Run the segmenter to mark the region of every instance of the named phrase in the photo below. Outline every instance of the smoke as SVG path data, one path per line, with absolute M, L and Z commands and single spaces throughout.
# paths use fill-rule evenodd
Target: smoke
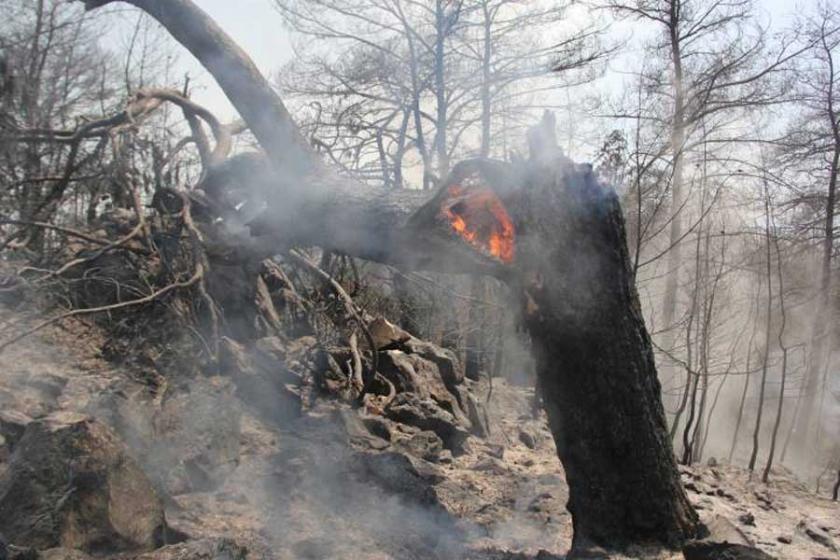
M 686 440 L 694 443 L 693 461 L 705 461 L 712 458 L 747 467 L 756 445 L 756 470 L 762 471 L 768 459 L 781 399 L 781 409 L 772 464 L 792 469 L 800 478 L 810 483 L 836 458 L 838 403 L 836 386 L 837 352 L 826 354 L 815 422 L 807 433 L 796 433 L 796 418 L 806 413 L 810 406 L 806 393 L 807 377 L 815 357 L 815 333 L 820 332 L 818 320 L 831 314 L 820 313 L 820 256 L 817 250 L 801 250 L 788 243 L 781 232 L 772 230 L 769 242 L 764 230 L 764 217 L 745 211 L 737 194 L 727 193 L 715 203 L 723 209 L 704 219 L 685 243 L 679 274 L 678 316 L 672 325 L 662 325 L 661 304 L 667 270 L 664 262 L 655 262 L 637 278 L 645 316 L 658 351 L 657 358 L 665 406 L 671 423 L 677 422 L 674 437 L 676 455 L 683 458 Z M 698 220 L 702 212 L 700 192 L 691 195 L 684 220 Z M 641 262 L 660 253 L 667 243 L 667 239 L 644 247 Z M 769 245 L 769 291 L 768 295 L 768 241 Z M 689 435 L 684 432 L 691 417 Z M 692 400 L 695 410 L 691 418 Z
M 222 534 L 241 540 L 243 544 L 278 559 L 337 558 L 449 559 L 461 557 L 476 529 L 451 517 L 438 502 L 431 487 L 436 475 L 419 462 L 406 455 L 359 450 L 350 445 L 348 432 L 361 424 L 354 409 L 325 401 L 315 410 L 301 415 L 300 404 L 288 399 L 276 398 L 277 406 L 291 408 L 264 415 L 262 405 L 242 396 L 228 377 L 196 377 L 169 389 L 167 395 L 156 399 L 136 392 L 130 398 L 106 396 L 89 406 L 87 411 L 115 428 L 166 499 L 168 521 L 174 529 L 194 537 Z

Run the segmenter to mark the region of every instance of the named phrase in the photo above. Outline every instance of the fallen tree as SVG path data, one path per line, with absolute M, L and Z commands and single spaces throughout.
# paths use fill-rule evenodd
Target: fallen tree
M 635 544 L 658 544 L 676 548 L 698 533 L 698 520 L 683 491 L 667 432 L 650 341 L 642 319 L 627 254 L 623 217 L 615 194 L 599 184 L 588 167 L 576 165 L 561 155 L 553 135 L 554 121 L 548 118 L 531 134 L 531 159 L 513 164 L 478 159 L 458 164 L 434 196 L 408 191 L 388 191 L 341 178 L 320 163 L 298 130 L 282 102 L 248 58 L 209 17 L 188 0 L 128 0 L 154 17 L 212 73 L 263 147 L 266 157 L 235 157 L 222 163 L 211 162 L 200 188 L 210 199 L 207 209 L 232 224 L 237 216 L 218 202 L 232 183 L 253 183 L 245 188 L 249 206 L 266 205 L 266 210 L 250 222 L 251 236 L 222 234 L 197 236 L 207 245 L 210 262 L 254 262 L 297 246 L 310 246 L 407 268 L 494 275 L 508 283 L 520 298 L 523 321 L 532 338 L 546 410 L 570 488 L 569 508 L 574 522 L 574 554 L 598 547 L 616 549 Z M 173 214 L 202 202 L 175 192 Z M 108 4 L 113 0 L 82 0 L 89 10 Z

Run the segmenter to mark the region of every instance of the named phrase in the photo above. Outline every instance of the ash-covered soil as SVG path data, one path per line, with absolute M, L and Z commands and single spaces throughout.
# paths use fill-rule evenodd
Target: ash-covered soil
M 493 387 L 463 379 L 446 386 L 459 398 L 446 415 L 440 372 L 417 357 L 411 368 L 395 369 L 394 379 L 405 384 L 387 414 L 372 404 L 357 406 L 323 394 L 318 380 L 301 373 L 303 363 L 312 364 L 313 341 L 264 341 L 259 349 L 228 348 L 226 367 L 200 376 L 156 369 L 154 360 L 119 366 L 100 357 L 103 341 L 95 327 L 69 321 L 26 338 L 0 354 L 0 511 L 0 558 L 85 559 L 93 557 L 154 560 L 231 559 L 539 559 L 561 558 L 571 543 L 572 523 L 565 506 L 568 490 L 543 416 L 533 412 L 533 390 L 494 380 Z M 776 470 L 767 486 L 735 466 L 695 466 L 681 468 L 690 497 L 713 532 L 731 542 L 750 542 L 773 557 L 789 559 L 840 558 L 840 504 L 812 494 L 787 471 Z M 23 315 L 4 309 L 0 328 L 5 336 L 32 323 Z M 629 557 L 682 558 L 682 553 L 639 551 Z M 416 354 L 406 350 L 390 350 L 397 361 Z M 431 356 L 426 348 L 415 355 Z

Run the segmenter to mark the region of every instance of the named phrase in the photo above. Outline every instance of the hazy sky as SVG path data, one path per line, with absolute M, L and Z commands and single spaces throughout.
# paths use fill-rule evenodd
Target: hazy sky
M 271 74 L 292 56 L 289 30 L 284 25 L 282 19 L 274 7 L 274 0 L 193 0 L 204 10 L 252 57 L 263 74 Z M 235 113 L 222 92 L 190 54 L 180 49 L 178 75 L 189 72 L 199 86 L 193 89 L 193 96 L 198 102 L 207 106 L 225 120 L 233 118 Z M 812 2 L 792 2 L 784 0 L 756 0 L 756 7 L 773 21 L 775 26 L 783 25 L 790 21 L 790 14 L 795 13 L 798 5 L 808 5 Z
M 291 57 L 291 49 L 289 31 L 284 27 L 283 20 L 275 9 L 273 0 L 193 0 L 205 11 L 249 54 L 262 72 L 267 75 L 275 71 Z M 198 102 L 205 104 L 224 117 L 231 118 L 235 113 L 222 92 L 193 57 L 184 50 L 179 60 L 185 71 L 189 71 L 191 75 L 202 75 L 201 83 L 207 87 L 194 91 L 193 95 Z

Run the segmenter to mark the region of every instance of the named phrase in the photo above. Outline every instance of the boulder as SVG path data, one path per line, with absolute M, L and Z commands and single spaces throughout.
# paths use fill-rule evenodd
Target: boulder
M 534 450 L 537 446 L 537 440 L 535 436 L 531 431 L 524 429 L 520 429 L 518 436 L 519 441 L 528 448 Z
M 370 333 L 377 350 L 397 349 L 409 354 L 414 354 L 432 362 L 437 366 L 444 382 L 450 389 L 464 380 L 464 372 L 454 352 L 440 347 L 432 343 L 417 338 L 384 318 L 379 317 L 372 320 L 368 325 Z
M 472 424 L 467 416 L 463 411 L 457 399 L 443 381 L 438 367 L 435 363 L 417 355 L 408 354 L 400 350 L 388 350 L 381 353 L 379 363 L 379 371 L 394 384 L 397 393 L 411 393 L 422 399 L 432 399 L 442 408 L 454 416 L 458 424 L 467 429 L 472 428 Z
M 721 515 L 716 515 L 704 522 L 706 529 L 709 534 L 703 540 L 707 542 L 738 544 L 748 546 L 753 546 L 754 544 L 745 533 L 728 519 Z
M 377 317 L 370 321 L 367 325 L 377 351 L 387 347 L 395 346 L 412 338 L 410 334 L 394 324 L 381 317 Z
M 484 439 L 490 435 L 490 429 L 487 423 L 486 414 L 484 407 L 467 385 L 457 385 L 454 392 L 471 425 L 471 433 L 476 436 Z
M 389 446 L 390 442 L 373 432 L 359 415 L 357 411 L 347 408 L 342 408 L 337 411 L 338 420 L 344 428 L 347 434 L 348 440 L 354 445 L 377 450 L 383 450 Z
M 716 515 L 710 519 L 704 522 L 708 535 L 703 539 L 689 543 L 683 548 L 683 553 L 686 560 L 773 560 L 773 557 L 756 548 L 747 535 L 726 518 L 720 515 Z
M 60 546 L 100 552 L 122 550 L 153 549 L 161 544 L 165 526 L 163 506 L 152 485 L 117 437 L 105 426 L 81 414 L 63 412 L 56 413 L 29 424 L 15 447 L 6 470 L 0 477 L 0 532 L 17 545 L 42 549 Z
M 357 464 L 353 471 L 361 474 L 363 480 L 374 484 L 388 493 L 397 495 L 410 502 L 434 508 L 442 507 L 432 486 L 444 480 L 427 462 L 424 466 L 422 461 L 418 461 L 405 454 L 394 452 L 373 453 L 367 452 L 358 454 L 355 458 Z
M 428 461 L 439 462 L 442 452 L 445 451 L 443 442 L 437 434 L 431 431 L 421 431 L 397 442 L 394 446 L 397 450 Z
M 453 351 L 441 347 L 426 341 L 412 337 L 401 345 L 402 349 L 407 352 L 421 357 L 434 363 L 440 371 L 440 375 L 447 387 L 451 388 L 463 382 L 465 377 L 463 368 Z
M 754 547 L 746 545 L 729 543 L 719 543 L 700 541 L 696 541 L 687 544 L 683 549 L 683 553 L 685 560 L 774 560 L 774 558 L 766 553 Z
M 399 393 L 386 410 L 386 415 L 393 420 L 433 432 L 440 437 L 444 445 L 456 455 L 462 453 L 469 433 L 457 420 L 454 415 L 441 407 L 432 399 L 428 398 L 424 399 L 413 393 Z
M 804 536 L 821 545 L 832 552 L 838 552 L 838 548 L 828 531 L 820 527 L 810 518 L 801 519 L 796 528 L 797 532 Z

